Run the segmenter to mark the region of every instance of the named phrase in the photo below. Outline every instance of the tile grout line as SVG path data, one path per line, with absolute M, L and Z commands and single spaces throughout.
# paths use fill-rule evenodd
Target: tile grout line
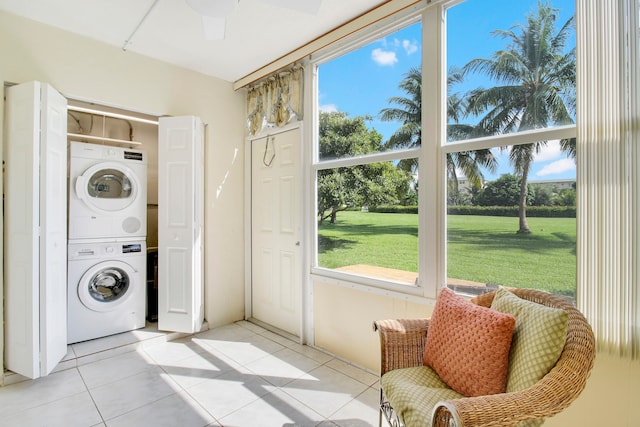
M 106 422 L 103 415 L 98 406 L 93 395 L 80 370 L 76 365 L 76 370 L 78 371 L 78 375 L 79 375 L 92 402 L 99 416 L 102 421 L 102 423 L 106 425 Z

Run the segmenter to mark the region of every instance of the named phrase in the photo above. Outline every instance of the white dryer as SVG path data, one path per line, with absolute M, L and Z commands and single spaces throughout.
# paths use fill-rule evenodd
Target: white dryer
M 83 239 L 105 240 L 115 238 L 145 237 L 147 232 L 147 166 L 146 153 L 140 150 L 130 149 L 77 142 L 71 142 L 69 149 L 69 185 L 68 236 L 70 240 Z
M 146 300 L 145 296 L 146 270 L 146 245 L 144 240 L 134 240 L 123 242 L 73 242 L 68 244 L 68 314 L 67 319 L 69 344 L 141 328 L 145 326 L 145 318 Z

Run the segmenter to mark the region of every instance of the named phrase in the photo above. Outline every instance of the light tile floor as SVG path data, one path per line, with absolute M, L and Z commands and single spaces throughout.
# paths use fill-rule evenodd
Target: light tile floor
M 181 426 L 252 426 L 344 426 L 361 427 L 378 425 L 378 377 L 318 350 L 302 345 L 248 322 L 243 321 L 190 336 L 170 336 L 154 330 L 141 330 L 69 346 L 69 353 L 56 372 L 40 379 L 16 382 L 0 388 L 0 425 L 5 426 Z

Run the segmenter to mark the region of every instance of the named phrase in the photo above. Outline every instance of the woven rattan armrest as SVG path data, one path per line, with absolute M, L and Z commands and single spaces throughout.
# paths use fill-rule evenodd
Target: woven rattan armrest
M 573 400 L 574 391 L 557 389 L 558 383 L 553 377 L 541 381 L 527 389 L 516 392 L 457 399 L 439 402 L 434 409 L 433 427 L 468 426 L 512 426 L 526 420 L 540 419 L 549 417 L 561 411 Z
M 387 372 L 396 369 L 423 365 L 423 361 L 424 347 L 429 323 L 429 319 L 394 319 L 390 320 L 378 320 L 373 323 L 373 330 L 379 332 L 381 347 L 381 376 Z
M 516 392 L 476 397 L 465 398 L 439 402 L 434 409 L 433 426 L 511 426 L 525 420 L 547 418 L 560 412 L 570 404 L 583 389 L 594 359 L 589 356 L 582 358 L 571 357 L 566 350 L 556 365 L 548 374 L 530 388 Z M 575 345 L 592 346 L 591 337 L 586 335 L 584 341 Z

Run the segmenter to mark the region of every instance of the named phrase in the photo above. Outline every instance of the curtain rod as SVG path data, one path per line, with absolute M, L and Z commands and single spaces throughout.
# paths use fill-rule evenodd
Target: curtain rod
M 233 83 L 233 89 L 236 90 L 243 88 L 252 83 L 257 81 L 282 68 L 292 64 L 343 38 L 367 27 L 368 26 L 419 3 L 432 3 L 428 0 L 389 0 L 317 38 L 294 50 L 240 79 Z

